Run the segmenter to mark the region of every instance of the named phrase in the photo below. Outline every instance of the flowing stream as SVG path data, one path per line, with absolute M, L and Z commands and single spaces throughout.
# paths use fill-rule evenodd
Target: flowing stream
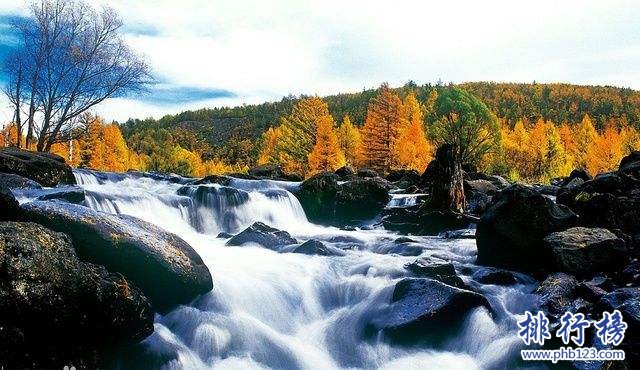
M 480 268 L 474 265 L 476 249 L 474 239 L 446 239 L 434 237 L 413 237 L 423 250 L 421 256 L 433 256 L 452 261 L 458 273 L 469 286 L 486 296 L 494 312 L 479 307 L 467 317 L 460 317 L 461 328 L 446 334 L 448 339 L 435 347 L 391 345 L 382 335 L 370 337 L 364 336 L 364 328 L 369 319 L 390 302 L 394 284 L 409 273 L 403 266 L 419 257 L 393 254 L 394 242 L 400 235 L 380 229 L 346 231 L 312 224 L 308 221 L 300 204 L 292 193 L 299 183 L 268 181 L 233 180 L 228 186 L 210 185 L 188 188 L 177 182 L 131 174 L 109 174 L 78 170 L 74 172 L 78 183 L 85 191 L 87 205 L 96 210 L 131 215 L 155 224 L 182 237 L 199 253 L 211 271 L 214 289 L 188 306 L 182 306 L 163 316 L 156 316 L 154 333 L 136 351 L 144 353 L 120 362 L 131 365 L 131 361 L 142 361 L 137 368 L 161 366 L 168 369 L 332 369 L 345 368 L 368 369 L 475 369 L 510 368 L 516 364 L 522 344 L 516 333 L 516 316 L 533 306 L 534 281 L 525 276 L 518 276 L 520 284 L 509 286 L 483 285 L 472 280 L 471 275 Z M 277 252 L 257 246 L 228 247 L 218 233 L 237 233 L 257 220 L 288 232 L 300 241 L 315 239 L 346 250 L 346 257 L 329 257 Z M 410 196 L 394 196 L 388 207 L 413 205 L 416 201 Z

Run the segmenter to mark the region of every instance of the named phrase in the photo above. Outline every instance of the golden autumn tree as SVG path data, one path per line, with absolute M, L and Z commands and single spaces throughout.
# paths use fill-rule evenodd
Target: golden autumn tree
M 308 165 L 310 173 L 314 173 L 328 171 L 334 171 L 345 164 L 344 154 L 340 148 L 337 136 L 333 126 L 334 122 L 330 115 L 318 118 L 317 123 L 316 141 L 312 151 L 308 156 Z
M 386 172 L 397 166 L 397 159 L 394 155 L 395 151 L 394 148 L 399 137 L 401 127 L 405 125 L 405 117 L 403 117 L 403 105 L 401 99 L 384 83 L 380 88 L 377 96 L 370 101 L 368 108 L 365 123 L 361 131 L 363 147 L 362 146 L 363 163 L 368 166 L 381 171 Z
M 296 104 L 290 114 L 281 118 L 280 131 L 280 136 L 276 146 L 276 151 L 283 162 L 282 164 L 288 172 L 307 172 L 308 156 L 314 147 L 317 122 L 324 120 L 333 120 L 329 112 L 327 103 L 318 97 L 300 99 Z
M 620 137 L 623 153 L 627 154 L 635 150 L 640 150 L 640 133 L 631 126 L 624 126 L 620 131 Z
M 119 172 L 123 172 L 129 170 L 129 156 L 128 154 L 129 150 L 118 125 L 114 123 L 103 126 L 102 139 L 106 149 L 103 158 L 105 168 L 110 171 Z
M 417 100 L 414 94 L 410 92 L 405 99 L 404 104 L 404 109 L 405 119 L 400 122 L 405 123 L 405 127 L 400 127 L 400 131 L 398 139 L 394 148 L 394 155 L 400 168 L 413 169 L 419 172 L 423 172 L 433 157 L 433 148 L 427 139 L 424 129 L 423 116 L 423 109 Z
M 597 132 L 589 115 L 585 115 L 580 123 L 575 129 L 575 134 L 576 150 L 573 154 L 576 167 L 578 168 L 587 169 L 587 158 L 588 154 L 587 152 L 592 143 L 596 140 L 598 136 Z
M 558 132 L 560 139 L 562 145 L 565 152 L 567 166 L 571 169 L 575 168 L 575 159 L 577 151 L 577 147 L 576 138 L 572 128 L 568 124 L 564 123 L 558 127 Z
M 622 141 L 619 132 L 612 126 L 610 125 L 605 128 L 604 132 L 593 140 L 587 150 L 586 159 L 586 169 L 593 175 L 599 173 L 613 170 L 617 168 L 622 157 L 626 154 L 623 149 Z
M 513 180 L 518 180 L 521 178 L 527 178 L 532 173 L 532 165 L 529 141 L 529 134 L 526 129 L 522 120 L 518 120 L 511 131 L 506 124 L 502 126 L 504 161 L 509 170 L 508 176 Z
M 344 155 L 346 164 L 353 166 L 357 166 L 361 161 L 361 136 L 359 131 L 352 123 L 349 116 L 345 114 L 342 124 L 339 126 L 337 134 L 340 148 Z
M 281 133 L 280 127 L 271 127 L 262 134 L 261 141 L 262 145 L 257 162 L 261 165 L 271 163 L 278 163 L 279 161 L 277 150 L 277 146 L 280 139 Z

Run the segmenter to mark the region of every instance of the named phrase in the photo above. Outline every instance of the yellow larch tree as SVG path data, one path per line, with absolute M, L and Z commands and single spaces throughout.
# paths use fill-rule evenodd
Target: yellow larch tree
M 353 166 L 357 166 L 361 161 L 361 136 L 359 131 L 352 123 L 349 116 L 345 114 L 342 124 L 339 126 L 337 134 L 340 148 L 344 154 L 346 164 Z
M 325 116 L 318 119 L 317 124 L 316 141 L 312 151 L 308 156 L 308 165 L 310 174 L 327 171 L 334 171 L 345 164 L 345 157 L 339 145 L 338 138 L 333 126 L 334 124 L 333 119 L 329 116 Z
M 622 157 L 626 154 L 623 149 L 621 137 L 619 132 L 611 125 L 607 126 L 602 134 L 598 136 L 592 141 L 587 150 L 586 161 L 586 168 L 591 174 L 595 175 L 599 173 L 613 170 L 617 168 Z
M 278 163 L 279 161 L 277 150 L 277 146 L 280 139 L 281 133 L 280 127 L 271 127 L 262 134 L 261 141 L 262 145 L 257 162 L 261 165 L 271 163 Z
M 377 96 L 370 101 L 368 108 L 365 123 L 362 129 L 363 157 L 363 164 L 372 168 L 385 172 L 397 166 L 397 159 L 394 155 L 394 149 L 400 133 L 400 128 L 405 125 L 405 117 L 403 117 L 403 105 L 401 99 L 384 83 L 380 88 Z
M 585 115 L 582 120 L 577 126 L 575 130 L 575 138 L 576 148 L 575 153 L 573 153 L 576 168 L 587 169 L 587 163 L 588 149 L 597 138 L 598 134 L 589 115 Z

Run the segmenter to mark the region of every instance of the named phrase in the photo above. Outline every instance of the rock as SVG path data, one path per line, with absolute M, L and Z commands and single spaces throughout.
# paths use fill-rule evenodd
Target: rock
M 300 201 L 308 218 L 311 222 L 337 226 L 357 224 L 371 219 L 381 212 L 389 201 L 389 192 L 390 186 L 387 181 L 378 177 L 368 178 L 359 178 L 339 184 L 337 175 L 332 173 L 320 173 L 304 181 L 295 194 Z
M 458 288 L 465 288 L 466 286 L 461 278 L 457 274 L 453 265 L 449 262 L 441 261 L 437 261 L 427 258 L 420 258 L 403 266 L 417 277 L 422 278 L 430 278 Z
M 446 231 L 438 235 L 441 237 L 447 239 L 475 239 L 475 229 L 471 229 L 467 228 L 469 229 L 452 230 Z
M 589 282 L 582 282 L 577 285 L 576 291 L 577 295 L 591 302 L 596 302 L 603 296 L 608 293 L 605 290 Z
M 492 200 L 492 196 L 485 193 L 477 192 L 467 196 L 467 211 L 472 214 L 477 215 L 482 215 L 486 210 L 490 204 Z
M 572 182 L 579 185 L 579 184 L 587 181 L 592 180 L 592 177 L 586 170 L 582 169 L 574 169 L 570 174 L 570 175 L 563 180 L 561 184 L 561 187 L 569 187 L 569 186 Z M 574 181 L 574 180 L 578 180 L 579 181 Z
M 362 168 L 357 171 L 357 176 L 363 178 L 372 178 L 379 177 L 378 173 L 375 170 L 366 168 Z
M 396 243 L 389 248 L 384 251 L 385 254 L 394 254 L 402 256 L 418 256 L 424 252 L 424 247 L 416 243 L 406 242 L 404 243 Z
M 619 174 L 628 176 L 640 181 L 640 151 L 633 151 L 628 155 L 623 158 L 620 163 L 618 171 Z
M 52 192 L 41 196 L 36 199 L 39 200 L 59 200 L 64 201 L 70 203 L 79 204 L 83 204 L 85 200 L 85 191 L 81 188 L 60 188 L 59 191 Z
M 2 210 L 0 213 L 0 221 L 18 220 L 20 216 L 20 207 L 18 202 L 11 191 L 3 186 L 0 186 L 0 209 Z
M 226 245 L 231 246 L 240 246 L 247 243 L 256 243 L 266 248 L 274 250 L 278 247 L 297 243 L 297 240 L 291 237 L 289 233 L 269 226 L 261 222 L 256 222 L 227 241 Z
M 470 195 L 474 193 L 478 192 L 491 195 L 497 192 L 498 188 L 491 182 L 487 180 L 481 179 L 476 180 L 465 180 L 464 185 L 465 193 Z
M 629 264 L 623 268 L 622 273 L 622 277 L 623 283 L 628 284 L 635 286 L 640 286 L 640 261 L 634 261 Z
M 80 261 L 67 235 L 49 230 L 40 225 L 32 223 L 0 222 L 0 343 L 0 367 L 15 368 L 61 368 L 65 365 L 73 364 L 79 368 L 96 368 L 99 360 L 105 351 L 116 346 L 138 342 L 153 332 L 154 313 L 148 300 L 137 287 L 118 274 L 110 274 L 103 267 Z
M 614 310 L 619 310 L 628 326 L 625 332 L 625 336 L 620 348 L 626 351 L 627 361 L 637 364 L 640 359 L 640 288 L 634 287 L 632 288 L 620 288 L 603 296 L 598 303 L 599 310 L 611 312 Z M 601 317 L 601 312 L 598 312 L 598 321 Z
M 430 195 L 430 208 L 435 211 L 458 213 L 462 214 L 466 209 L 466 200 L 464 191 L 463 174 L 461 167 L 461 161 L 459 157 L 459 150 L 457 144 L 444 144 L 436 149 L 435 158 L 428 165 L 425 171 L 422 175 L 422 181 L 426 186 Z
M 540 184 L 537 184 L 533 185 L 534 189 L 540 193 L 545 195 L 556 196 L 560 189 L 560 187 L 552 185 Z
M 621 175 L 617 173 L 605 173 L 597 176 L 593 179 L 573 188 L 563 188 L 557 197 L 557 202 L 566 205 L 580 216 L 580 222 L 581 226 L 602 227 L 611 230 L 619 229 L 624 232 L 633 235 L 640 231 L 640 182 L 626 175 Z
M 342 181 L 346 181 L 351 180 L 356 176 L 356 172 L 354 168 L 349 166 L 343 166 L 335 171 L 335 173 L 339 178 Z
M 0 152 L 0 172 L 16 174 L 23 177 L 30 179 L 44 186 L 52 187 L 61 184 L 75 184 L 76 182 L 71 167 L 66 165 L 63 158 L 54 154 L 48 153 L 33 152 L 12 148 L 3 148 Z
M 504 285 L 512 285 L 517 283 L 517 280 L 513 273 L 508 271 L 489 267 L 484 267 L 475 272 L 472 276 L 472 279 L 478 282 L 483 284 Z
M 229 186 L 232 179 L 231 177 L 220 175 L 210 175 L 200 179 L 192 182 L 192 185 L 215 184 L 217 184 L 225 186 Z
M 581 178 L 574 178 L 565 185 L 563 187 L 567 189 L 572 189 L 577 187 L 581 185 L 586 181 Z
M 298 174 L 289 174 L 285 173 L 283 168 L 279 165 L 273 164 L 263 164 L 249 169 L 248 174 L 257 178 L 262 179 L 282 180 L 289 181 L 302 181 L 303 177 Z
M 401 243 L 416 243 L 417 241 L 409 237 L 405 236 L 403 236 L 396 238 L 394 241 L 394 243 L 400 244 Z
M 9 173 L 0 173 L 0 188 L 3 187 L 9 189 L 41 189 L 41 185 L 34 181 L 24 177 L 15 174 Z
M 344 256 L 345 253 L 340 250 L 336 248 L 331 248 L 327 246 L 323 243 L 319 241 L 313 239 L 303 243 L 299 246 L 295 247 L 291 252 L 294 253 L 305 254 L 309 255 L 330 256 Z
M 390 306 L 382 312 L 380 316 L 374 318 L 369 325 L 369 330 L 374 332 L 381 331 L 391 340 L 406 343 L 414 343 L 428 335 L 441 335 L 441 333 L 451 332 L 451 328 L 462 322 L 462 318 L 470 312 L 473 308 L 483 306 L 489 308 L 488 302 L 482 295 L 453 287 L 432 279 L 405 278 L 397 283 L 394 289 Z
M 446 231 L 464 229 L 477 220 L 468 217 L 470 216 L 445 211 L 431 210 L 428 200 L 425 204 L 410 207 L 383 209 L 381 223 L 385 229 L 399 232 L 404 234 L 421 235 L 438 235 Z
M 516 184 L 505 189 L 493 197 L 492 203 L 480 219 L 476 232 L 476 239 L 478 250 L 477 264 L 507 268 L 524 271 L 550 270 L 551 252 L 544 247 L 543 238 L 552 232 L 563 230 L 575 225 L 577 221 L 577 216 L 565 206 L 555 204 L 552 200 L 530 188 L 522 185 Z
M 609 272 L 618 271 L 624 266 L 628 259 L 624 241 L 608 230 L 600 228 L 575 227 L 561 232 L 554 232 L 544 238 L 545 247 L 552 251 L 558 271 L 581 276 L 589 275 L 598 272 Z
M 155 309 L 164 313 L 179 304 L 187 304 L 199 295 L 209 292 L 212 288 L 212 279 L 207 267 L 191 246 L 179 237 L 145 221 L 130 216 L 110 214 L 96 211 L 83 206 L 67 203 L 44 201 L 35 201 L 22 205 L 25 220 L 39 223 L 53 230 L 66 233 L 72 238 L 74 246 L 81 260 L 103 265 L 111 272 L 119 272 L 137 286 L 150 298 Z
M 400 169 L 398 170 L 391 170 L 387 176 L 386 175 L 386 180 L 393 183 L 399 188 L 403 189 L 407 189 L 411 187 L 418 187 L 421 183 L 421 176 L 417 171 L 413 170 Z
M 557 325 L 559 319 L 565 312 L 570 310 L 576 302 L 576 293 L 578 282 L 573 276 L 562 273 L 555 273 L 548 276 L 538 287 L 535 291 L 539 296 L 539 306 L 549 315 L 553 325 Z
M 235 235 L 228 233 L 224 232 L 220 232 L 216 237 L 220 239 L 228 239 L 233 237 Z

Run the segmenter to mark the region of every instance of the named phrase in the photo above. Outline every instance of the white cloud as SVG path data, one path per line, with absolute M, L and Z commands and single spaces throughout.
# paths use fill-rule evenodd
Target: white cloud
M 287 94 L 327 94 L 376 86 L 385 81 L 398 85 L 411 79 L 419 82 L 488 80 L 529 82 L 535 80 L 540 82 L 563 81 L 576 83 L 607 84 L 640 88 L 640 27 L 640 9 L 634 1 L 539 1 L 526 3 L 518 1 L 347 1 L 329 0 L 312 2 L 294 1 L 212 1 L 204 0 L 162 1 L 100 0 L 95 5 L 108 4 L 116 9 L 124 19 L 127 38 L 134 49 L 146 56 L 157 75 L 167 84 L 229 90 L 238 97 L 160 106 L 124 99 L 108 101 L 99 109 L 109 118 L 156 116 L 185 109 L 278 99 Z

